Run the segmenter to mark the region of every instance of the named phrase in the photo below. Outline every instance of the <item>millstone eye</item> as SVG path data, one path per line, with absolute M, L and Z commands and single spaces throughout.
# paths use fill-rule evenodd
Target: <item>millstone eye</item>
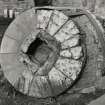
M 47 60 L 48 56 L 51 51 L 50 48 L 49 49 L 45 41 L 43 41 L 39 38 L 36 38 L 35 41 L 32 42 L 29 47 L 27 52 L 26 53 L 31 59 L 32 60 L 34 61 L 34 58 L 36 60 L 41 64 Z
M 55 10 L 37 9 L 36 14 L 32 11 L 34 10 L 29 10 L 30 16 L 28 14 L 25 20 L 24 16 L 26 16 L 27 12 L 24 12 L 20 17 L 15 19 L 14 21 L 7 30 L 4 37 L 3 41 L 7 40 L 7 38 L 12 41 L 11 42 L 11 46 L 10 44 L 6 46 L 7 50 L 2 49 L 3 53 L 7 53 L 8 57 L 8 58 L 11 62 L 11 63 L 6 61 L 2 58 L 2 64 L 7 66 L 5 67 L 4 73 L 7 78 L 12 85 L 19 91 L 27 95 L 39 98 L 53 97 L 58 95 L 65 91 L 65 90 L 71 86 L 78 77 L 84 65 L 84 63 L 86 59 L 86 53 L 85 34 L 83 35 L 82 36 L 81 31 L 74 21 L 71 19 L 61 11 Z M 11 27 L 15 27 L 13 31 L 16 31 L 16 35 L 14 32 L 12 35 Z M 10 37 L 9 37 L 5 35 L 9 33 Z M 4 46 L 4 42 L 2 42 L 2 46 Z M 23 26 L 22 22 L 25 23 Z M 17 31 L 18 29 L 19 33 Z

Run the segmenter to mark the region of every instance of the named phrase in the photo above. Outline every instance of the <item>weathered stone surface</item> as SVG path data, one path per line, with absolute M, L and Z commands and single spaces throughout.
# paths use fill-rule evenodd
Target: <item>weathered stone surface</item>
M 67 21 L 67 23 L 63 25 L 63 26 L 60 30 L 60 31 L 56 33 L 54 37 L 58 40 L 58 41 L 63 42 L 68 39 L 79 33 L 79 31 L 77 27 L 73 21 L 72 20 L 68 20 L 70 21 Z M 60 36 L 60 37 L 59 38 L 59 36 Z
M 86 31 L 86 38 L 87 54 L 87 62 L 86 66 L 82 75 L 82 77 L 73 88 L 73 89 L 77 89 L 81 88 L 79 89 L 83 88 L 93 86 L 95 82 L 96 82 L 99 77 L 100 79 L 100 75 L 97 75 L 97 72 L 98 74 L 101 73 L 97 71 L 101 71 L 99 70 L 102 69 L 102 67 L 99 69 L 98 68 L 97 63 L 98 65 L 97 58 L 98 60 L 98 55 L 102 55 L 103 56 L 101 51 L 98 48 L 98 44 L 96 43 L 97 35 L 96 31 L 91 23 L 87 17 L 81 16 L 79 17 L 73 18 L 73 20 L 77 22 L 80 27 L 84 30 L 85 33 Z
M 68 17 L 61 12 L 54 10 L 54 11 L 49 22 L 48 27 L 46 31 L 51 35 L 53 35 L 58 31 L 56 30 L 60 30 L 59 29 L 68 19 Z
M 3 40 L 2 41 L 1 50 L 0 48 L 0 53 L 17 53 L 19 49 L 19 45 L 17 41 L 16 40 L 11 38 L 12 37 L 4 36 Z
M 37 78 L 37 76 L 33 78 L 32 86 L 31 87 L 29 93 L 30 96 L 39 97 L 39 98 L 43 97 L 43 98 L 51 96 L 55 93 L 52 92 L 52 89 L 49 83 L 49 81 L 47 77 L 41 76 L 43 77 L 39 76 Z
M 9 82 L 13 84 L 13 87 L 15 83 L 19 77 L 23 70 L 28 69 L 18 61 L 17 56 L 16 54 L 0 54 L 0 63 L 3 69 L 5 76 L 8 80 Z
M 82 47 L 80 46 L 76 46 L 78 47 L 71 48 L 71 52 L 72 56 L 74 59 L 78 59 L 83 55 L 82 51 Z
M 21 49 L 25 54 L 27 52 L 30 45 L 36 38 L 36 37 L 39 32 L 39 30 L 37 30 L 34 32 L 35 31 L 31 32 L 31 34 L 25 37 L 22 35 L 24 39 L 24 41 L 22 41 L 21 46 L 20 50 Z M 21 38 L 21 40 L 22 40 L 22 39 Z M 21 42 L 21 41 L 20 40 L 20 42 Z
M 81 70 L 82 66 L 81 62 L 75 60 L 63 59 L 58 59 L 58 60 L 55 66 L 57 70 L 58 70 L 65 74 L 67 77 L 73 79 L 71 80 L 75 80 L 76 79 L 78 74 Z
M 36 14 L 34 14 L 35 10 L 33 9 L 27 11 L 16 18 L 13 22 L 10 27 L 7 31 L 6 31 L 4 39 L 6 37 L 10 37 L 15 40 L 20 45 L 17 48 L 19 49 L 15 55 L 11 55 L 7 54 L 6 56 L 2 55 L 1 56 L 1 63 L 3 67 L 5 76 L 6 76 L 10 83 L 18 90 L 23 93 L 27 95 L 36 97 L 40 98 L 44 98 L 46 97 L 59 95 L 61 93 L 70 86 L 72 85 L 72 84 L 76 79 L 80 73 L 82 68 L 82 63 L 85 59 L 84 60 L 85 56 L 81 56 L 84 58 L 81 61 L 71 60 L 67 58 L 66 57 L 67 63 L 64 58 L 63 58 L 61 62 L 59 62 L 60 49 L 62 40 L 57 41 L 61 36 L 59 33 L 59 37 L 53 37 L 51 32 L 47 30 L 51 28 L 53 27 L 49 27 L 50 22 L 56 22 L 53 24 L 57 25 L 57 27 L 53 34 L 57 32 L 63 24 L 67 21 L 68 17 L 61 12 L 56 10 L 53 10 L 51 17 L 49 21 L 45 22 L 46 26 L 44 25 L 38 28 L 42 28 L 44 29 L 47 25 L 48 23 L 48 29 L 47 27 L 46 31 L 42 31 L 42 29 L 38 31 L 37 32 L 36 25 L 38 25 L 36 21 L 37 20 L 36 18 L 35 23 L 32 23 L 32 20 L 34 20 Z M 72 33 L 72 35 L 71 42 L 74 37 L 77 38 L 75 43 L 72 42 L 72 46 L 75 46 L 78 42 L 79 44 L 79 39 L 80 35 L 73 35 L 79 33 L 79 29 L 78 28 L 72 20 L 71 20 L 67 22 L 67 31 L 66 30 L 66 25 L 63 31 L 68 33 L 68 38 L 69 38 Z M 19 38 L 17 32 L 19 31 L 21 32 L 19 36 Z M 8 56 L 9 61 L 4 57 Z M 71 52 L 74 58 L 73 52 L 74 53 L 76 53 L 72 51 Z M 71 27 L 68 27 L 69 23 Z M 53 67 L 55 64 L 55 70 Z M 11 75 L 14 75 L 12 79 Z M 13 28 L 13 34 L 12 31 L 12 26 Z M 61 38 L 64 39 L 65 36 Z M 82 41 L 80 43 L 84 44 Z M 64 55 L 64 57 L 69 54 Z M 10 61 L 12 62 L 10 64 L 9 60 Z M 36 83 L 37 84 L 39 85 L 37 87 Z M 45 13 L 47 12 L 42 12 Z M 29 17 L 28 15 L 29 12 Z M 61 30 L 63 29 L 62 27 Z M 47 31 L 48 33 L 45 32 Z
M 21 14 L 16 18 L 16 20 L 14 20 L 14 23 L 21 33 L 22 32 L 25 35 L 24 39 L 26 36 L 30 35 L 33 32 L 36 30 L 36 18 L 37 18 L 35 14 L 35 9 L 31 9 L 25 12 L 23 12 L 23 14 Z M 34 21 L 31 21 L 31 20 L 34 20 Z M 24 14 L 24 15 L 23 15 Z
M 41 29 L 45 30 L 45 29 L 47 26 L 53 11 L 49 10 L 44 11 L 46 10 L 37 10 L 37 28 L 41 28 Z
M 71 58 L 72 55 L 70 51 L 68 50 L 64 50 L 60 52 L 60 56 Z
M 69 47 L 73 47 L 79 44 L 79 42 L 80 36 L 78 35 L 76 36 L 74 36 L 74 37 L 67 40 L 62 43 L 62 49 L 68 48 Z
M 53 88 L 54 95 L 58 95 L 59 92 L 59 94 L 62 93 L 62 91 L 63 91 L 67 88 L 68 88 L 70 83 L 71 83 L 72 80 L 68 78 L 61 72 L 54 67 L 53 67 L 51 71 L 49 73 L 49 80 L 51 84 L 52 90 Z
M 5 35 L 16 40 L 17 41 L 22 41 L 20 40 L 25 38 L 25 35 L 22 34 L 24 33 L 20 31 L 19 27 L 18 27 L 13 23 L 15 22 L 12 23 L 10 23 L 15 25 L 9 25 L 11 26 L 7 28 L 9 29 L 5 32 Z M 12 30 L 12 31 L 11 32 L 11 30 Z

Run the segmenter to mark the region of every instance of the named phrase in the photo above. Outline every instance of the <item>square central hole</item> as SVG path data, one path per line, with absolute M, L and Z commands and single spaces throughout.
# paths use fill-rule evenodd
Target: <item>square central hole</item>
M 28 49 L 26 53 L 33 62 L 36 60 L 42 65 L 43 65 L 48 58 L 50 54 L 52 51 L 48 46 L 46 42 L 42 40 L 38 37 L 30 44 L 30 47 L 29 45 Z

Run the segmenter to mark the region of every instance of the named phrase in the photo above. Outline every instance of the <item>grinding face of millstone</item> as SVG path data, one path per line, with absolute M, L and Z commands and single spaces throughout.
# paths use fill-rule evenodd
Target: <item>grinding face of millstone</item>
M 64 75 L 72 79 L 73 80 L 75 80 L 76 79 L 78 74 L 81 70 L 82 64 L 80 61 L 73 60 L 69 59 L 71 60 L 67 59 L 58 59 L 58 61 L 57 61 L 55 66 L 57 70 L 61 71 L 63 74 L 66 74 Z
M 5 76 L 12 85 L 18 90 L 24 94 L 35 97 L 40 98 L 54 97 L 61 94 L 62 93 L 73 84 L 79 75 L 82 69 L 85 58 L 84 50 L 85 42 L 81 39 L 86 37 L 81 37 L 81 33 L 80 31 L 73 20 L 69 19 L 70 18 L 63 13 L 63 12 L 51 9 L 38 9 L 36 10 L 32 9 L 27 11 L 22 14 L 17 18 L 16 18 L 7 30 L 5 35 L 4 36 L 1 46 L 0 55 L 0 63 L 3 68 L 4 74 Z M 30 14 L 30 11 L 32 15 L 28 15 Z M 25 15 L 26 17 L 28 19 L 25 19 Z M 19 33 L 19 36 L 16 34 Z
M 67 88 L 69 87 L 69 84 L 71 84 L 72 80 L 68 78 L 61 72 L 55 68 L 53 67 L 49 73 L 49 79 L 51 86 L 53 90 L 53 94 L 56 95 L 58 95 L 59 94 Z
M 73 36 L 75 37 L 69 39 L 65 41 L 61 44 L 62 49 L 70 48 L 75 46 L 79 44 L 79 40 L 80 38 L 78 34 L 77 36 Z
M 37 28 L 45 30 L 45 29 L 47 26 L 50 19 L 50 17 L 52 13 L 52 11 L 50 10 L 37 10 Z
M 54 10 L 48 25 L 48 27 L 46 31 L 51 35 L 55 35 L 53 34 L 56 33 L 59 28 L 68 20 L 68 17 L 61 12 Z
M 63 26 L 58 33 L 54 36 L 58 41 L 62 42 L 70 38 L 71 37 L 72 37 L 77 34 L 79 33 L 79 31 L 77 27 L 73 21 L 71 20 L 70 20 L 64 25 Z

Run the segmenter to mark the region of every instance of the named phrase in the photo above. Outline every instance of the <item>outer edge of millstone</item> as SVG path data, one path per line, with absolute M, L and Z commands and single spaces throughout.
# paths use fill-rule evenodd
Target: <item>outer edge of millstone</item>
M 0 49 L 0 53 L 17 53 L 19 49 L 19 45 L 17 41 L 16 40 L 4 35 L 4 37 L 3 37 Z
M 21 14 L 14 20 L 16 25 L 20 27 L 21 28 L 23 29 L 21 30 L 25 30 L 23 31 L 29 35 L 31 31 L 35 30 L 36 28 L 37 21 L 36 23 L 37 19 L 37 17 L 35 11 L 35 9 L 33 8 L 31 9 L 30 9 L 26 11 Z M 30 21 L 33 20 L 35 21 Z
M 70 53 L 69 49 L 65 49 L 67 50 L 60 51 L 60 56 L 67 58 L 65 57 L 70 58 L 72 57 L 71 51 Z

